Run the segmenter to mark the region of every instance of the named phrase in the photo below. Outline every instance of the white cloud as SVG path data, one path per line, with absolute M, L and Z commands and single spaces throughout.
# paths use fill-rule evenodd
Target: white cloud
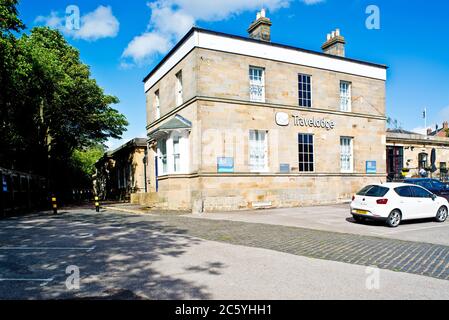
M 409 131 L 414 132 L 420 134 L 426 135 L 427 133 L 427 128 L 423 127 L 417 127 L 412 129 Z M 433 125 L 429 125 L 428 128 L 431 128 L 433 131 L 434 129 L 436 125 L 437 124 L 431 124 Z
M 325 0 L 303 0 L 303 2 L 307 5 L 312 5 L 320 3 L 325 2 Z
M 118 35 L 119 28 L 120 24 L 116 17 L 113 15 L 111 7 L 99 6 L 96 10 L 85 15 L 81 17 L 81 28 L 74 33 L 74 37 L 86 40 L 94 41 L 103 38 L 112 38 Z
M 178 38 L 183 36 L 195 23 L 195 18 L 187 13 L 181 10 L 174 10 L 169 7 L 159 7 L 154 4 L 149 4 L 152 11 L 151 20 L 151 26 L 155 29 L 162 34 L 169 35 L 174 35 Z
M 80 17 L 80 28 L 77 30 L 73 30 L 66 27 L 66 16 L 55 11 L 52 11 L 49 16 L 39 16 L 35 19 L 35 23 L 40 24 L 44 24 L 49 27 L 57 29 L 67 36 L 88 41 L 95 41 L 99 39 L 116 37 L 119 31 L 120 24 L 116 17 L 113 14 L 110 6 L 106 7 L 101 5 L 96 9 Z
M 59 15 L 57 11 L 52 11 L 49 16 L 39 16 L 35 19 L 35 23 L 40 24 L 44 24 L 49 27 L 57 29 L 63 29 L 64 18 Z
M 293 0 L 248 0 L 244 1 L 238 0 L 159 0 L 148 3 L 148 6 L 151 10 L 151 16 L 147 31 L 133 39 L 124 51 L 122 56 L 125 60 L 125 65 L 128 66 L 132 63 L 142 64 L 151 61 L 155 54 L 162 54 L 167 52 L 172 45 L 177 41 L 198 21 L 204 21 L 206 22 L 224 20 L 246 11 L 255 11 L 265 8 L 270 11 L 274 11 L 278 9 L 288 7 Z
M 129 57 L 133 58 L 134 62 L 141 63 L 146 59 L 150 58 L 156 54 L 162 54 L 168 51 L 171 45 L 170 40 L 165 37 L 161 34 L 157 32 L 148 32 L 136 37 L 129 43 L 127 47 L 123 53 L 123 57 Z M 122 61 L 122 65 L 129 67 L 129 63 L 123 62 Z

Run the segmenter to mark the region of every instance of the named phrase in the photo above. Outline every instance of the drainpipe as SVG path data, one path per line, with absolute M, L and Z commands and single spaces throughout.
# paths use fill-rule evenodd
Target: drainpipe
M 148 154 L 148 150 L 149 149 L 145 148 L 145 154 L 143 159 L 144 169 L 144 186 L 145 192 L 146 194 L 148 190 L 147 185 L 147 162 Z

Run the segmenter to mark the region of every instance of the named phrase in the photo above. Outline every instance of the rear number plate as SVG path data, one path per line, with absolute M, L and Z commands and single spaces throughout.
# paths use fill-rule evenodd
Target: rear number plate
M 364 215 L 368 214 L 368 211 L 364 210 L 354 210 L 353 212 L 357 214 L 360 214 Z

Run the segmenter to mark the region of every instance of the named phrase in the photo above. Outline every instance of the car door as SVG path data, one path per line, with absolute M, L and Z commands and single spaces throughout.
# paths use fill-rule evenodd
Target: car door
M 401 187 L 395 188 L 394 190 L 399 197 L 398 199 L 399 203 L 398 208 L 401 210 L 402 214 L 402 218 L 403 220 L 412 219 L 417 214 L 416 209 L 418 202 L 419 199 L 414 197 L 411 188 L 408 186 L 403 186 Z
M 417 209 L 413 210 L 414 214 L 412 219 L 416 219 L 430 217 L 435 215 L 437 211 L 437 203 L 432 198 L 433 194 L 427 190 L 421 187 L 417 186 L 411 186 L 414 198 L 416 198 L 416 208 Z

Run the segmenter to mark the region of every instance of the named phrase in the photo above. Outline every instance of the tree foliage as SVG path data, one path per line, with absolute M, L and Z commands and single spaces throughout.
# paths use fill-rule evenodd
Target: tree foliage
M 1 33 L 9 33 L 13 31 L 17 32 L 21 31 L 25 27 L 22 21 L 18 18 L 18 14 L 17 7 L 18 0 L 2 0 L 0 3 L 0 29 Z
M 25 27 L 17 16 L 17 0 L 2 0 L 0 4 L 0 115 L 0 165 L 26 171 L 30 171 L 47 176 L 60 186 L 65 184 L 70 178 L 60 173 L 68 163 L 80 160 L 80 150 L 85 150 L 100 145 L 110 138 L 119 138 L 126 129 L 127 123 L 126 118 L 110 105 L 120 102 L 117 97 L 105 94 L 103 90 L 91 76 L 89 67 L 81 61 L 79 51 L 68 43 L 60 32 L 46 27 L 34 27 L 29 34 L 23 34 L 17 37 L 13 35 Z M 86 168 L 85 163 L 80 166 Z

